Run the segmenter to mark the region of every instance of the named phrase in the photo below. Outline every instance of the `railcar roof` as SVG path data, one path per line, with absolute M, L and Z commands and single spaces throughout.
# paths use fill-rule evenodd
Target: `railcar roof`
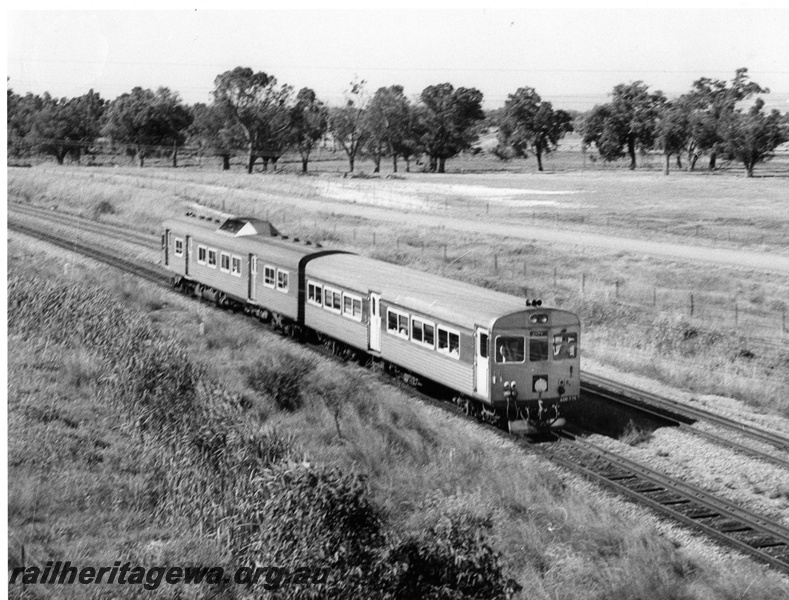
M 491 326 L 501 316 L 526 310 L 525 300 L 499 292 L 479 287 L 466 283 L 357 255 L 343 254 L 334 254 L 314 259 L 307 265 L 306 272 L 308 276 L 364 293 L 375 292 L 381 293 L 384 301 L 388 301 L 446 322 L 473 329 L 475 324 Z
M 320 247 L 300 241 L 260 234 L 237 237 L 226 231 L 219 231 L 219 224 L 211 220 L 205 220 L 193 217 L 179 217 L 165 221 L 164 226 L 178 233 L 194 235 L 202 242 L 216 245 L 218 249 L 230 250 L 245 254 L 250 253 L 257 255 L 259 261 L 264 262 L 268 259 L 286 265 L 297 265 L 300 259 L 307 255 L 323 251 Z

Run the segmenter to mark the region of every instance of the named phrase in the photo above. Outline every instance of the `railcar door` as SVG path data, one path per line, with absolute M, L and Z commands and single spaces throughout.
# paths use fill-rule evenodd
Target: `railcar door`
M 369 306 L 370 304 L 369 331 L 369 349 L 377 352 L 381 352 L 381 307 L 380 305 L 381 295 L 376 293 L 370 293 Z
M 257 256 L 253 254 L 249 254 L 248 265 L 249 278 L 248 281 L 248 298 L 251 302 L 255 300 L 256 281 L 257 271 Z
M 186 276 L 190 276 L 190 262 L 191 256 L 192 240 L 191 236 L 187 235 L 185 241 L 185 255 L 184 272 Z
M 489 394 L 490 371 L 489 362 L 489 330 L 477 327 L 475 331 L 475 389 L 477 393 L 487 398 Z

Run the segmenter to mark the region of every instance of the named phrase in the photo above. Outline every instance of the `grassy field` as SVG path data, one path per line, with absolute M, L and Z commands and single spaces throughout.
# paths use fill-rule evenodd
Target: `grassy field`
M 345 581 L 358 585 L 343 597 L 373 597 L 374 565 L 386 573 L 377 584 L 411 598 L 416 590 L 438 598 L 437 588 L 403 579 L 404 566 L 424 563 L 447 566 L 426 581 L 464 592 L 456 597 L 494 597 L 516 587 L 511 584 L 474 590 L 452 578 L 459 570 L 478 570 L 490 585 L 512 579 L 522 588 L 515 598 L 543 599 L 620 598 L 737 598 L 757 600 L 786 598 L 787 582 L 748 561 L 728 557 L 671 528 L 463 422 L 437 414 L 388 387 L 380 387 L 366 370 L 320 358 L 242 319 L 145 284 L 130 284 L 128 277 L 12 236 L 9 246 L 9 516 L 11 566 L 19 565 L 24 546 L 27 565 L 53 560 L 77 560 L 84 564 L 112 564 L 116 559 L 141 564 L 211 564 L 229 567 L 270 558 L 274 548 L 331 563 L 337 574 L 360 564 L 365 570 Z M 311 507 L 324 505 L 313 484 L 302 484 L 314 470 L 322 483 L 317 490 L 337 490 L 353 510 L 354 523 L 364 516 L 385 542 L 369 536 L 360 548 L 357 524 L 349 530 Z M 67 586 L 56 590 L 59 598 L 138 597 L 132 586 Z M 212 590 L 162 586 L 152 597 L 207 597 Z M 51 588 L 10 588 L 12 598 L 51 598 Z M 241 598 L 247 591 L 230 586 L 212 597 Z M 324 544 L 347 547 L 339 558 L 321 553 Z M 48 310 L 55 296 L 70 310 Z M 268 481 L 262 498 L 252 482 Z M 291 597 L 295 588 L 281 588 L 281 597 Z M 292 526 L 307 534 L 293 536 Z
M 53 207 L 158 233 L 160 220 L 200 205 L 223 211 L 268 218 L 283 232 L 514 294 L 543 298 L 544 302 L 580 312 L 585 328 L 584 355 L 701 394 L 729 395 L 759 408 L 788 415 L 789 361 L 787 323 L 789 280 L 767 272 L 566 243 L 532 242 L 495 235 L 497 224 L 521 224 L 559 232 L 575 231 L 640 239 L 786 255 L 789 250 L 789 213 L 786 209 L 785 178 L 748 179 L 734 173 L 674 173 L 668 178 L 658 172 L 605 168 L 589 171 L 570 170 L 543 174 L 488 171 L 434 175 L 415 173 L 389 178 L 348 178 L 328 169 L 305 178 L 287 169 L 263 175 L 211 169 L 41 167 L 9 170 L 8 199 Z M 480 233 L 459 235 L 451 225 L 459 221 L 480 223 Z M 440 217 L 446 225 L 429 227 L 420 222 L 423 216 Z M 396 223 L 382 217 L 381 210 L 408 216 Z

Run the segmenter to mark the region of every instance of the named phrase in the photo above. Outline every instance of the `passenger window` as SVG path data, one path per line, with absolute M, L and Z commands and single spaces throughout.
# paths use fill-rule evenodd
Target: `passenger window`
M 496 339 L 496 363 L 521 363 L 525 361 L 525 338 L 522 336 L 498 336 Z
M 289 275 L 287 271 L 279 270 L 277 272 L 277 290 L 284 292 L 288 292 L 288 283 Z
M 392 309 L 388 309 L 387 318 L 387 331 L 402 338 L 407 339 L 409 338 L 408 324 L 408 315 L 404 313 L 400 313 Z
M 440 326 L 437 328 L 438 332 L 438 343 L 437 350 L 442 353 L 447 354 L 454 358 L 459 358 L 459 332 L 446 329 Z
M 533 332 L 530 333 L 529 360 L 532 362 L 538 362 L 548 360 L 548 332 Z
M 320 306 L 322 305 L 322 286 L 312 283 L 308 283 L 308 301 L 313 304 Z
M 217 251 L 213 249 L 209 249 L 208 252 L 208 263 L 207 263 L 209 267 L 216 268 L 217 264 Z
M 268 287 L 275 288 L 275 280 L 276 272 L 274 268 L 270 266 L 264 266 L 264 285 Z
M 232 264 L 231 273 L 236 276 L 240 277 L 242 273 L 241 257 L 233 256 L 232 259 Z
M 577 333 L 567 333 L 564 329 L 561 334 L 557 334 L 553 336 L 553 356 L 554 360 L 559 360 L 575 358 L 577 355 Z
M 412 318 L 411 337 L 412 341 L 433 349 L 434 347 L 434 328 L 433 324 L 425 322 L 416 318 Z
M 200 264 L 205 265 L 207 262 L 207 248 L 204 246 L 198 246 L 198 253 L 197 262 Z
M 182 257 L 184 253 L 184 240 L 179 238 L 175 238 L 174 243 L 174 254 L 178 257 Z
M 343 311 L 344 315 L 357 321 L 361 321 L 362 313 L 362 306 L 360 298 L 347 294 L 343 294 Z

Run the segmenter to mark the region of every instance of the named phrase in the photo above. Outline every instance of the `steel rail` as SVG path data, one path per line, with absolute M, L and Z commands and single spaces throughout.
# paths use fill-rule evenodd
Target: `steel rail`
M 56 222 L 92 233 L 99 233 L 107 236 L 125 240 L 129 242 L 142 245 L 158 251 L 161 247 L 161 242 L 158 237 L 126 228 L 113 224 L 96 222 L 76 215 L 29 205 L 9 202 L 8 206 L 9 216 L 16 212 L 30 217 Z
M 705 431 L 694 427 L 692 423 L 684 422 L 681 418 L 690 418 L 685 416 L 674 417 L 650 408 L 636 401 L 632 397 L 611 392 L 604 392 L 582 386 L 582 391 L 586 397 L 600 398 L 607 401 L 627 406 L 643 413 L 648 414 L 668 422 L 672 426 L 695 436 L 704 438 L 714 443 L 760 460 L 771 463 L 782 468 L 789 470 L 789 459 L 771 454 L 712 432 Z
M 789 529 L 752 512 L 681 481 L 613 453 L 575 436 L 563 434 L 560 443 L 537 448 L 552 460 L 593 480 L 601 483 L 684 524 L 700 530 L 712 537 L 784 572 L 789 574 Z
M 100 261 L 125 271 L 130 272 L 152 282 L 162 284 L 168 283 L 171 277 L 167 271 L 153 265 L 145 265 L 117 255 L 105 249 L 101 249 L 81 242 L 71 240 L 59 235 L 33 228 L 28 225 L 9 220 L 8 229 L 46 242 Z
M 644 405 L 660 408 L 669 412 L 697 420 L 707 421 L 724 428 L 731 430 L 772 446 L 781 451 L 789 452 L 789 438 L 740 421 L 736 421 L 709 411 L 671 400 L 612 380 L 587 373 L 583 373 L 582 378 L 582 390 L 599 394 L 606 394 L 610 399 L 632 407 L 644 409 Z

